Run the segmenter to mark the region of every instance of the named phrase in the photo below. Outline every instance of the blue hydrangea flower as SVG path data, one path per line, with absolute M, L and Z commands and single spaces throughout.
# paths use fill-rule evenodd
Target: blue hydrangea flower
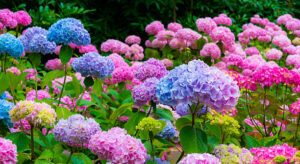
M 85 54 L 81 57 L 74 59 L 72 66 L 75 71 L 81 73 L 81 75 L 87 77 L 87 76 L 91 76 L 101 78 L 107 77 L 107 76 L 111 75 L 114 69 L 114 64 L 112 60 L 110 58 L 106 57 L 100 56 L 100 54 L 94 52 L 90 52 Z
M 15 58 L 17 58 L 21 57 L 23 52 L 24 52 L 24 48 L 21 41 L 14 36 L 8 33 L 5 33 L 0 35 L 0 54 L 8 54 Z
M 13 103 L 9 102 L 6 100 L 0 100 L 0 120 L 3 120 L 6 125 L 10 127 L 12 126 L 12 123 L 9 116 L 9 112 L 12 108 L 14 105 Z
M 175 106 L 181 103 L 187 104 L 200 103 L 203 105 L 206 105 L 214 109 L 219 111 L 223 109 L 227 109 L 231 108 L 235 106 L 239 97 L 239 89 L 236 82 L 231 78 L 227 75 L 218 69 L 214 67 L 210 67 L 203 62 L 199 60 L 194 60 L 185 65 L 185 64 L 175 68 L 174 70 L 170 71 L 170 73 L 161 79 L 157 86 L 156 91 L 156 95 L 160 103 L 171 106 Z
M 4 91 L 1 95 L 0 93 L 0 99 L 2 99 L 2 100 L 7 98 L 7 96 L 5 92 Z
M 160 137 L 164 139 L 173 139 L 176 133 L 176 131 L 172 123 L 170 122 L 172 121 L 167 120 L 163 120 L 166 122 L 166 126 L 164 128 L 158 135 Z
M 67 45 L 71 43 L 73 43 L 77 45 L 87 45 L 91 43 L 90 35 L 87 30 L 85 30 L 83 25 L 79 20 L 72 18 L 66 18 L 58 21 L 52 25 L 51 26 L 48 31 L 47 37 L 49 41 L 53 41 L 57 44 L 62 44 Z
M 19 38 L 23 44 L 24 46 L 25 52 L 32 53 L 38 53 L 47 54 L 54 53 L 55 51 L 56 46 L 55 42 L 51 42 L 47 40 L 47 30 L 44 29 L 40 27 L 34 27 L 26 29 L 26 30 Z

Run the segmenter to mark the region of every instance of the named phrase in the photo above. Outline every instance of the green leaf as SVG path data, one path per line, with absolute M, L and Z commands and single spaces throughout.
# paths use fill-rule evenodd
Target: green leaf
M 169 120 L 173 120 L 173 116 L 170 110 L 164 109 L 160 109 L 160 108 L 156 110 L 155 113 L 157 115 L 161 118 L 163 118 Z
M 18 163 L 22 164 L 23 163 L 26 161 L 30 160 L 31 158 L 30 154 L 28 153 L 21 153 L 19 152 L 17 156 Z
M 54 164 L 52 162 L 45 160 L 39 160 L 39 159 L 35 161 L 34 164 Z
M 186 116 L 180 118 L 176 121 L 175 125 L 178 130 L 182 130 L 180 129 L 186 126 L 188 126 L 192 124 L 192 119 L 190 115 Z
M 115 120 L 120 116 L 130 109 L 132 107 L 132 103 L 126 103 L 128 104 L 123 104 L 114 111 L 113 112 L 110 117 L 110 120 Z
M 73 51 L 71 47 L 69 46 L 62 46 L 60 50 L 60 52 L 59 57 L 61 61 L 63 64 L 67 64 L 70 60 L 73 54 Z
M 60 70 L 53 70 L 55 71 L 48 72 L 44 77 L 41 84 L 42 88 L 43 88 L 50 83 L 53 79 L 58 78 L 62 76 L 64 76 L 64 71 Z
M 31 54 L 29 54 L 28 57 L 30 61 L 33 65 L 33 66 L 38 67 L 40 65 L 41 61 L 41 54 L 35 53 Z
M 93 164 L 92 160 L 87 156 L 85 154 L 81 153 L 77 153 L 73 154 L 71 159 L 72 163 L 77 164 Z
M 131 117 L 130 117 L 128 121 L 124 126 L 124 127 L 128 132 L 130 134 L 134 134 L 136 130 L 136 125 L 144 118 L 146 114 L 143 112 L 135 112 L 137 113 L 133 113 Z
M 1 83 L 0 88 L 0 93 L 2 93 L 8 89 L 9 87 L 9 81 L 7 77 L 4 73 L 1 73 L 0 76 L 0 80 L 1 78 L 0 83 Z
M 18 132 L 16 133 L 12 133 L 7 135 L 6 138 L 11 140 L 17 147 L 17 151 L 20 152 L 27 151 L 25 150 L 30 150 L 29 145 L 30 145 L 30 141 L 28 137 L 23 133 L 22 132 Z
M 88 88 L 94 85 L 94 81 L 92 77 L 90 76 L 86 77 L 84 80 L 84 84 L 86 88 Z
M 263 146 L 267 147 L 274 146 L 276 144 L 277 140 L 277 136 L 272 136 L 274 137 L 267 137 L 263 139 L 262 140 Z
M 245 135 L 245 139 L 246 145 L 248 149 L 255 147 L 259 147 L 260 145 L 258 141 L 253 137 L 248 135 Z
M 53 158 L 53 152 L 51 150 L 47 149 L 45 150 L 44 150 L 38 158 L 38 159 L 43 160 L 41 159 L 48 160 Z
M 203 153 L 207 151 L 208 150 L 207 143 L 207 137 L 205 132 L 200 129 L 195 128 L 191 126 L 184 126 L 180 131 L 180 140 L 183 147 L 183 150 L 187 153 Z
M 73 114 L 72 113 L 72 112 L 65 108 L 61 107 L 60 107 L 56 109 L 57 119 L 58 120 L 64 118 L 62 119 L 66 119 Z

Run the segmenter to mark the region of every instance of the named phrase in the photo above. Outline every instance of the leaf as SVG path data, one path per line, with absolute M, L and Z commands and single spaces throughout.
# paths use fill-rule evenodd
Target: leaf
M 30 154 L 26 153 L 18 153 L 17 157 L 18 163 L 22 163 L 21 164 L 28 160 L 30 160 L 31 156 L 30 158 Z
M 45 150 L 44 150 L 38 158 L 39 159 L 41 160 L 42 159 L 48 160 L 53 158 L 53 152 L 51 150 L 47 149 Z
M 59 57 L 61 61 L 63 64 L 67 64 L 70 60 L 73 54 L 73 51 L 71 47 L 69 46 L 62 46 L 60 50 L 60 52 Z
M 132 107 L 132 103 L 126 103 L 128 104 L 123 104 L 114 111 L 113 112 L 110 117 L 110 120 L 115 120 L 120 116 L 130 109 Z
M 87 156 L 85 154 L 81 153 L 77 153 L 73 154 L 71 159 L 72 163 L 79 164 L 93 164 L 92 160 Z
M 29 54 L 28 57 L 32 64 L 36 67 L 38 67 L 40 65 L 41 61 L 41 54 L 35 53 L 31 54 Z
M 163 118 L 169 120 L 173 120 L 173 116 L 170 110 L 164 109 L 157 109 L 155 112 L 155 114 L 159 116 L 161 118 Z
M 64 71 L 60 70 L 53 70 L 55 71 L 48 72 L 44 77 L 41 84 L 42 88 L 43 88 L 50 83 L 53 79 L 58 78 L 62 76 L 64 76 Z
M 84 80 L 84 84 L 86 88 L 88 88 L 94 85 L 94 81 L 92 77 L 90 76 L 86 77 Z
M 143 112 L 135 112 L 137 113 L 133 113 L 131 117 L 130 117 L 128 121 L 124 126 L 124 127 L 128 132 L 130 134 L 134 134 L 136 130 L 136 125 L 144 118 L 146 114 Z
M 255 147 L 259 147 L 260 145 L 258 141 L 253 137 L 248 135 L 245 135 L 245 139 L 247 148 L 249 149 Z
M 35 161 L 34 164 L 54 164 L 52 162 L 45 160 L 39 160 L 39 159 Z
M 7 77 L 4 73 L 1 73 L 0 76 L 0 80 L 1 78 L 0 83 L 1 83 L 0 88 L 0 93 L 2 93 L 8 89 L 9 87 L 9 81 Z
M 191 126 L 184 126 L 180 131 L 180 140 L 183 147 L 183 150 L 187 153 L 203 153 L 207 151 L 208 150 L 207 143 L 207 137 L 205 132 L 200 129 L 194 128 Z
M 175 125 L 178 130 L 182 130 L 180 129 L 183 128 L 183 127 L 191 125 L 192 121 L 192 120 L 191 116 L 185 116 L 180 118 L 176 121 Z
M 73 114 L 72 113 L 72 112 L 65 108 L 61 107 L 60 107 L 56 109 L 57 119 L 58 120 L 63 119 L 61 118 L 66 119 Z
M 16 133 L 12 133 L 7 135 L 6 138 L 11 140 L 17 147 L 17 151 L 19 152 L 23 152 L 27 150 L 30 150 L 29 145 L 30 145 L 30 141 L 28 137 L 23 133 L 22 132 L 18 132 Z

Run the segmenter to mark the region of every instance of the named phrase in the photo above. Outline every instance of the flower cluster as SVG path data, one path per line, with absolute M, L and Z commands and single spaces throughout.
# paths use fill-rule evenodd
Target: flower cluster
M 195 153 L 191 153 L 193 154 L 189 154 L 181 160 L 178 164 L 189 164 L 193 163 L 198 164 L 221 164 L 220 160 L 216 157 L 212 155 L 207 153 L 199 154 Z
M 135 44 L 140 44 L 141 42 L 141 38 L 138 36 L 134 35 L 130 35 L 126 37 L 125 42 L 126 43 L 130 45 Z
M 9 72 L 17 76 L 18 76 L 22 73 L 21 72 L 17 67 L 11 67 L 7 69 L 6 68 L 6 72 Z
M 283 164 L 287 164 L 291 162 L 291 160 L 297 151 L 297 149 L 289 146 L 290 145 L 284 144 L 282 145 L 276 145 L 271 147 L 267 147 L 251 148 L 250 150 L 253 155 L 254 155 L 253 164 L 267 163 L 271 163 L 274 162 L 274 158 L 277 156 L 283 156 L 287 159 L 286 160 Z
M 114 85 L 115 84 L 123 82 L 130 81 L 134 78 L 134 74 L 129 66 L 123 66 L 115 68 L 113 72 L 112 71 L 112 76 L 111 81 Z
M 40 100 L 42 100 L 46 98 L 51 98 L 51 97 L 48 91 L 44 90 L 40 90 L 36 91 L 34 90 L 30 90 L 32 91 L 27 92 L 26 96 L 26 100 L 34 101 L 35 99 Z
M 114 164 L 137 163 L 142 163 L 146 162 L 147 152 L 144 146 L 140 140 L 133 137 L 127 134 L 125 130 L 121 129 L 122 128 L 115 127 L 106 132 L 105 131 L 101 131 L 92 136 L 89 142 L 88 147 L 89 149 L 101 159 L 106 160 Z
M 108 39 L 108 40 L 102 43 L 101 46 L 101 51 L 106 52 L 110 52 L 120 54 L 126 54 L 128 52 L 129 48 L 130 47 L 126 44 L 120 41 L 113 39 Z
M 165 126 L 165 122 L 161 120 L 155 120 L 155 119 L 151 117 L 147 117 L 145 118 L 144 118 L 140 121 L 136 127 L 137 130 L 145 131 L 147 132 L 151 132 L 155 135 L 162 131 L 163 130 Z
M 62 119 L 58 122 L 54 128 L 53 132 L 56 140 L 57 140 L 70 146 L 77 147 L 87 147 L 88 143 L 91 138 L 91 136 L 95 134 L 101 130 L 99 125 L 94 119 L 90 118 L 86 118 L 81 115 L 78 114 L 70 116 L 67 120 Z
M 210 124 L 212 125 L 216 125 L 222 128 L 224 134 L 228 136 L 238 136 L 240 135 L 240 131 L 239 130 L 240 126 L 237 120 L 234 119 L 234 118 L 227 115 L 223 115 L 219 114 L 215 113 L 217 114 L 209 115 L 208 116 L 209 121 L 210 119 Z
M 0 54 L 8 54 L 15 58 L 17 58 L 21 57 L 24 50 L 24 48 L 21 41 L 14 36 L 8 33 L 5 33 L 0 35 Z
M 0 163 L 7 164 L 16 164 L 17 162 L 17 149 L 16 145 L 12 143 L 12 141 L 2 138 L 0 138 Z
M 186 64 L 177 67 L 171 71 L 163 78 L 158 83 L 156 91 L 156 95 L 160 103 L 167 105 L 176 105 L 180 103 L 184 103 L 188 104 L 193 103 L 201 103 L 209 106 L 217 110 L 228 109 L 234 107 L 239 97 L 239 89 L 235 81 L 234 81 L 228 76 L 216 68 L 214 67 L 210 67 L 203 62 L 199 60 L 193 60 Z
M 92 52 L 84 54 L 82 57 L 80 57 L 73 60 L 72 66 L 75 71 L 81 73 L 82 76 L 91 76 L 95 77 L 102 78 L 109 76 L 113 72 L 114 68 L 114 64 L 112 60 L 106 57 L 101 56 L 97 53 Z
M 30 101 L 24 100 L 26 101 L 21 101 L 16 104 L 9 112 L 12 122 L 16 122 L 20 121 L 24 119 L 28 121 L 31 124 L 37 126 L 48 127 L 53 125 L 55 121 L 56 117 L 56 113 L 55 113 L 54 109 L 51 108 L 51 106 L 45 103 L 38 103 L 31 101 Z
M 172 123 L 172 122 L 168 120 L 164 120 L 166 123 L 166 125 L 163 129 L 158 135 L 160 137 L 164 139 L 173 139 L 175 136 L 176 132 L 175 128 Z
M 252 163 L 253 157 L 250 151 L 244 148 L 241 148 L 233 144 L 227 145 L 222 144 L 217 146 L 214 149 L 214 153 L 217 158 L 219 158 L 222 163 L 227 164 L 237 163 L 250 164 Z
M 217 59 L 221 57 L 221 51 L 219 47 L 218 48 L 217 44 L 213 43 L 206 43 L 203 47 L 201 51 L 200 50 L 200 55 L 204 57 L 210 57 L 214 59 Z
M 9 112 L 12 108 L 14 105 L 13 103 L 9 102 L 6 100 L 4 100 L 0 99 L 0 120 L 4 120 L 3 121 L 7 126 L 11 127 L 12 125 L 9 114 Z
M 11 10 L 7 9 L 1 9 L 0 12 L 0 30 L 2 30 L 6 28 L 16 28 L 18 25 L 27 26 L 31 24 L 32 20 L 30 16 L 26 11 L 22 10 L 20 10 L 16 12 L 12 12 Z
M 145 81 L 148 78 L 154 77 L 158 79 L 159 79 L 166 75 L 168 71 L 162 62 L 156 59 L 152 58 L 151 58 L 146 61 L 140 66 L 137 69 L 135 73 L 135 77 L 141 81 Z
M 35 69 L 31 68 L 27 69 L 23 70 L 25 71 L 22 71 L 27 73 L 26 78 L 28 80 L 38 80 L 37 77 L 37 71 Z
M 74 109 L 78 111 L 86 110 L 87 106 L 84 105 L 82 106 L 78 104 L 77 103 L 80 98 L 72 98 L 68 96 L 64 96 L 63 98 L 62 96 L 61 102 L 63 102 L 59 105 L 62 107 L 64 107 L 70 110 L 74 110 Z M 91 97 L 89 93 L 88 92 L 84 92 L 82 96 L 82 100 L 91 101 Z M 78 96 L 81 97 L 81 96 L 82 95 Z
M 156 78 L 147 78 L 142 84 L 138 85 L 133 88 L 132 93 L 133 98 L 136 105 L 140 106 L 144 105 L 150 101 L 158 102 L 157 101 L 157 100 L 155 92 L 156 88 L 156 84 L 157 84 L 159 80 Z
M 300 100 L 299 100 L 295 102 L 290 105 L 289 110 L 293 115 L 297 115 L 300 114 Z
M 48 31 L 47 38 L 48 40 L 56 43 L 57 44 L 61 44 L 68 45 L 71 43 L 78 45 L 86 45 L 90 44 L 91 40 L 90 35 L 87 30 L 85 30 L 83 25 L 79 20 L 72 18 L 64 18 L 51 25 L 51 26 Z

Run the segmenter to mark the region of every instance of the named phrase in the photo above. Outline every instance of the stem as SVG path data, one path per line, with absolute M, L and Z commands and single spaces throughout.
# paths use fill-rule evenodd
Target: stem
M 182 158 L 184 155 L 184 151 L 182 151 L 177 161 L 175 162 L 178 163 L 179 163 L 179 162 Z
M 154 163 L 155 151 L 153 143 L 153 133 L 151 132 L 149 132 L 149 135 L 152 152 L 151 155 L 153 161 Z
M 66 163 L 68 164 L 70 161 L 73 153 L 73 149 L 71 147 L 71 151 Z
M 31 161 L 33 161 L 35 155 L 34 154 L 34 125 L 31 124 L 31 134 L 30 132 L 31 136 Z
M 4 59 L 2 63 L 2 69 L 4 73 L 5 75 L 6 73 L 6 69 L 5 65 L 6 65 L 7 54 L 5 54 L 4 57 Z
M 263 102 L 264 100 L 263 105 L 263 124 L 264 128 L 265 136 L 268 136 L 266 125 L 266 94 L 267 90 L 268 89 L 264 88 L 264 97 Z
M 278 132 L 278 137 L 279 137 L 282 130 L 282 125 L 284 120 L 285 114 L 285 109 L 283 109 L 282 120 L 279 131 Z M 287 86 L 286 84 L 285 89 L 284 95 L 282 103 L 284 104 L 285 99 L 286 99 L 287 90 Z
M 64 78 L 61 91 L 60 94 L 57 107 L 59 107 L 59 106 L 61 102 L 61 100 L 63 93 L 65 85 L 67 74 L 67 67 L 65 63 L 64 65 Z
M 296 145 L 297 137 L 298 137 L 298 133 L 300 121 L 300 115 L 299 115 L 297 120 L 297 124 L 294 138 L 294 143 L 292 144 Z
M 74 112 L 77 106 L 77 104 L 80 104 L 80 102 L 82 99 L 85 92 L 85 90 L 80 96 L 80 97 L 76 103 L 76 104 L 73 109 Z

